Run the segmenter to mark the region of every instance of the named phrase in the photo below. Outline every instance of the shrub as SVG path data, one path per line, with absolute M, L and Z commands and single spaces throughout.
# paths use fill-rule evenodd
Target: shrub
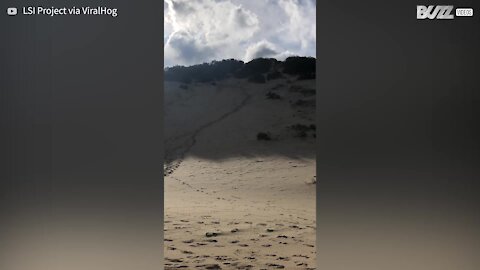
M 275 93 L 269 91 L 269 92 L 266 93 L 267 100 L 268 99 L 281 99 L 281 96 Z
M 244 64 L 243 68 L 238 71 L 236 75 L 240 78 L 246 78 L 255 75 L 262 74 L 266 73 L 270 71 L 274 65 L 276 65 L 278 61 L 276 59 L 268 58 L 259 58 L 251 61 L 245 64 Z
M 221 80 L 226 78 L 239 70 L 244 66 L 244 62 L 232 59 L 217 61 L 213 61 L 210 63 L 205 63 L 191 66 L 187 67 L 183 66 L 179 66 L 167 67 L 164 71 L 166 81 L 174 81 L 186 83 L 189 83 L 193 81 L 202 82 L 210 82 L 216 80 Z
M 270 134 L 265 132 L 261 132 L 257 133 L 257 140 L 271 141 L 270 140 L 272 139 Z
M 296 136 L 300 138 L 306 138 L 307 136 L 307 132 L 305 131 L 301 131 L 297 132 Z
M 298 75 L 298 79 L 311 79 L 315 78 L 315 58 L 309 57 L 289 57 L 283 63 L 273 58 L 261 58 L 255 59 L 247 63 L 238 60 L 232 59 L 217 61 L 189 66 L 178 66 L 168 67 L 164 69 L 164 77 L 166 81 L 175 81 L 184 83 L 197 82 L 211 82 L 217 80 L 222 80 L 231 76 L 235 76 L 241 78 L 248 78 L 255 75 L 260 75 L 267 74 L 267 79 L 271 80 L 283 77 L 283 74 L 280 72 L 283 68 L 283 72 L 292 75 Z
M 295 124 L 290 126 L 290 128 L 296 132 L 295 136 L 301 138 L 305 138 L 308 136 L 308 132 L 310 131 L 314 131 L 316 130 L 316 126 L 313 124 L 308 125 L 302 124 Z M 316 136 L 315 132 L 311 135 L 315 138 Z
M 300 99 L 293 103 L 295 106 L 306 107 L 313 107 L 315 106 L 315 102 L 317 101 L 313 100 L 304 100 Z
M 307 77 L 312 75 L 310 74 L 315 74 L 316 66 L 316 59 L 312 57 L 288 57 L 285 61 L 283 65 L 284 65 L 284 72 L 288 74 L 297 75 L 301 75 Z
M 293 124 L 295 125 L 291 125 L 290 128 L 297 131 L 305 131 L 314 130 L 314 128 L 312 128 L 313 124 L 308 126 L 303 124 Z

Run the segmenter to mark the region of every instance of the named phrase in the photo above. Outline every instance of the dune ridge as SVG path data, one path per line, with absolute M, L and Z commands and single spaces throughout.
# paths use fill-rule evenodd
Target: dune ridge
M 251 80 L 247 77 L 228 76 L 219 80 L 196 82 L 167 81 L 165 96 L 166 157 L 165 168 L 165 269 L 315 269 L 315 237 L 316 231 L 315 208 L 315 143 L 316 129 L 314 123 L 315 101 L 315 80 L 285 73 L 280 69 L 281 74 L 273 79 L 267 79 L 267 75 L 280 70 L 271 67 L 261 74 L 265 80 Z

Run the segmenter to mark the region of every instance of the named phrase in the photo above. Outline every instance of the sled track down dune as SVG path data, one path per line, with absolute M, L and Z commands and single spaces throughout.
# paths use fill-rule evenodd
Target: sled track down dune
M 181 164 L 185 156 L 192 148 L 196 144 L 197 140 L 197 136 L 204 130 L 220 122 L 239 111 L 245 106 L 247 105 L 252 96 L 243 88 L 244 97 L 241 103 L 233 108 L 233 109 L 225 113 L 218 118 L 202 125 L 195 130 L 189 134 L 183 134 L 176 137 L 171 138 L 166 141 L 167 144 L 183 138 L 188 136 L 188 143 L 179 147 L 175 147 L 170 150 L 166 150 L 164 170 L 164 176 L 168 176 L 174 172 Z

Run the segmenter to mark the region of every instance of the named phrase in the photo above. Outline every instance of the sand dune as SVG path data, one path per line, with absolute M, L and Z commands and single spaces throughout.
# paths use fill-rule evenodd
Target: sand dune
M 166 103 L 165 226 L 165 269 L 315 269 L 315 186 L 313 182 L 315 174 L 314 131 L 302 132 L 289 126 L 297 124 L 308 125 L 313 123 L 314 107 L 314 94 L 309 90 L 314 89 L 314 80 L 299 81 L 287 77 L 262 84 L 248 83 L 243 79 L 230 79 L 214 83 L 193 83 L 186 85 L 169 82 L 166 86 Z M 271 140 L 265 141 L 256 139 L 259 132 L 269 133 Z M 267 92 L 276 93 L 280 99 L 270 99 L 266 97 Z

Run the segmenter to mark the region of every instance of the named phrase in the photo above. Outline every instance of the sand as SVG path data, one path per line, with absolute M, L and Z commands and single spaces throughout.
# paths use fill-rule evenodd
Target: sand
M 314 81 L 297 81 L 292 78 L 285 78 L 262 84 L 249 83 L 241 79 L 230 79 L 215 83 L 195 83 L 184 85 L 177 83 L 166 83 L 166 137 L 165 192 L 165 269 L 315 269 L 315 245 L 316 227 L 315 210 L 315 164 L 313 132 L 309 132 L 306 138 L 299 138 L 297 133 L 287 126 L 297 123 L 313 123 L 314 105 L 293 105 L 298 99 L 315 99 L 299 89 L 314 89 Z M 260 141 L 255 137 L 259 131 L 269 132 L 272 141 Z M 278 100 L 268 99 L 264 96 L 268 91 L 278 93 L 282 98 Z

